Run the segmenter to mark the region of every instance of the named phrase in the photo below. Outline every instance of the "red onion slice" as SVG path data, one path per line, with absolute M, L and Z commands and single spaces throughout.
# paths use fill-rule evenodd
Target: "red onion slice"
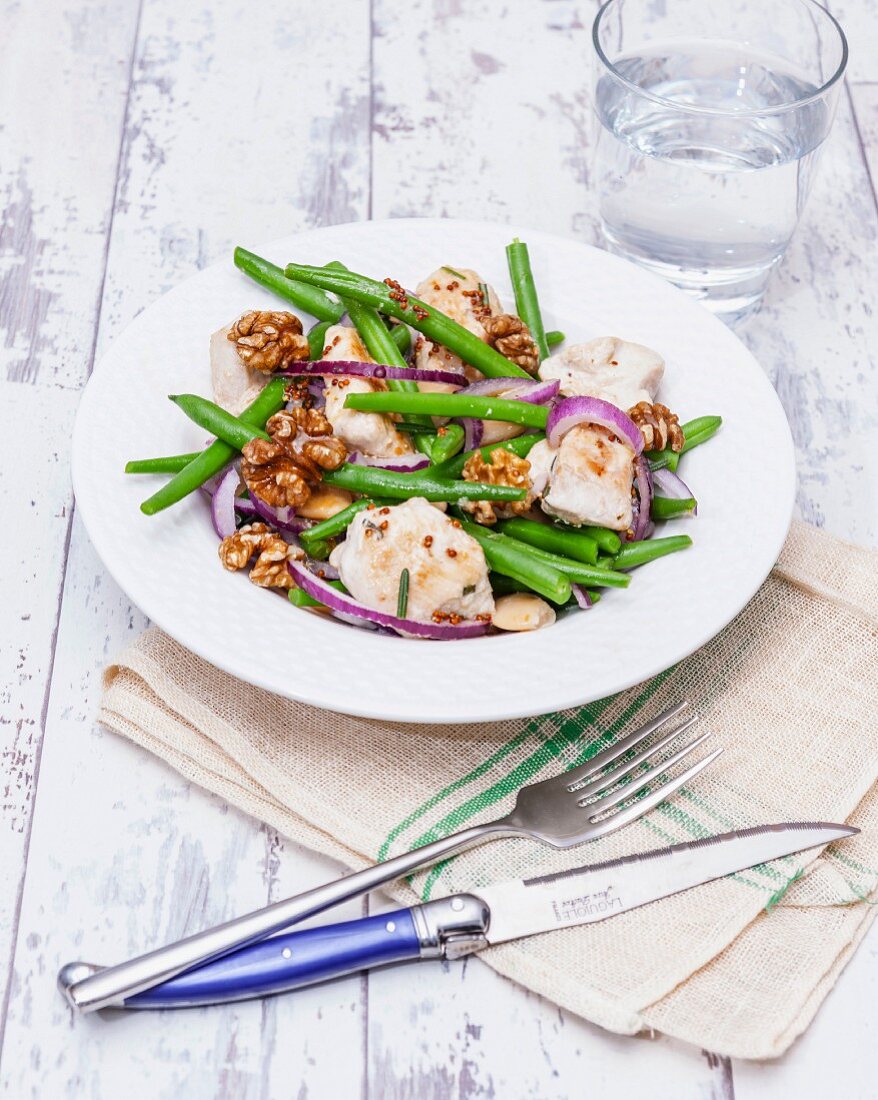
M 293 507 L 274 508 L 254 494 L 250 498 L 257 515 L 278 530 L 292 534 L 297 534 L 311 525 L 310 521 L 295 515 Z
M 507 399 L 518 400 L 532 404 L 547 404 L 559 393 L 559 380 L 537 380 L 523 382 L 519 377 L 486 379 L 472 384 L 466 388 L 466 395 L 483 396 L 502 396 Z
M 306 566 L 310 572 L 319 578 L 328 581 L 339 580 L 340 578 L 338 570 L 328 562 L 306 556 L 304 560 Z
M 480 447 L 484 432 L 484 421 L 480 419 L 468 417 L 460 417 L 453 421 L 464 428 L 464 441 L 462 449 L 465 453 Z
M 678 475 L 667 468 L 663 468 L 652 472 L 653 494 L 667 499 L 680 500 L 695 499 L 694 495 L 687 485 Z M 697 515 L 697 502 L 691 514 Z
M 637 457 L 643 452 L 643 438 L 640 430 L 627 414 L 616 406 L 602 399 L 586 396 L 568 397 L 560 402 L 549 413 L 546 431 L 547 438 L 551 447 L 557 447 L 565 434 L 573 428 L 581 424 L 591 424 L 606 428 L 629 445 Z
M 235 533 L 236 529 L 235 500 L 240 481 L 240 476 L 237 470 L 232 465 L 222 477 L 211 498 L 211 519 L 218 538 L 223 539 Z
M 651 534 L 653 527 L 650 516 L 652 500 L 652 477 L 648 462 L 640 454 L 635 460 L 634 465 L 635 471 L 634 482 L 638 497 L 635 520 L 633 527 L 632 541 L 640 541 L 646 538 Z
M 334 361 L 319 360 L 308 362 L 299 362 L 293 367 L 276 372 L 278 376 L 292 377 L 312 375 L 359 377 L 381 380 L 386 379 L 444 383 L 461 387 L 466 386 L 466 378 L 460 373 L 431 369 L 400 368 L 381 364 L 342 360 Z
M 575 583 L 571 585 L 571 590 L 576 602 L 581 609 L 586 610 L 593 608 L 594 604 L 586 588 L 579 584 Z
M 446 640 L 480 636 L 488 630 L 490 624 L 471 620 L 465 621 L 455 626 L 449 623 L 426 623 L 392 616 L 365 606 L 349 596 L 342 593 L 311 573 L 305 566 L 298 562 L 289 562 L 288 567 L 297 584 L 307 593 L 325 605 L 336 614 L 349 616 L 389 628 L 403 636 L 424 638 L 436 640 Z
M 407 473 L 423 469 L 430 465 L 430 459 L 425 455 L 414 453 L 396 456 L 382 457 L 366 455 L 356 451 L 348 455 L 347 462 L 351 464 L 361 465 Z

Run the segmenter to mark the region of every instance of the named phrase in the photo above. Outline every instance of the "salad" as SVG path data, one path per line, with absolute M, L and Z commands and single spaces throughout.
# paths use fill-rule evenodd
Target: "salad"
M 235 266 L 297 310 L 249 310 L 209 339 L 213 400 L 191 393 L 170 399 L 213 438 L 201 452 L 128 462 L 126 473 L 172 475 L 140 508 L 150 517 L 201 489 L 220 543 L 219 560 L 228 571 L 247 570 L 253 584 L 283 593 L 298 608 L 409 637 L 443 640 L 550 626 L 560 609 L 591 610 L 606 590 L 628 588 L 633 569 L 693 544 L 688 534 L 655 536 L 655 525 L 697 513 L 697 500 L 677 472 L 681 456 L 716 433 L 721 417 L 703 416 L 685 423 L 657 398 L 666 364 L 656 351 L 611 335 L 567 346 L 563 333 L 545 330 L 526 244 L 516 239 L 506 249 L 516 308 L 505 308 L 493 286 L 468 267 L 442 265 L 410 293 L 391 277 L 378 282 L 334 262 L 322 267 L 290 264 L 284 270 L 242 248 L 235 249 Z M 307 331 L 300 315 L 314 318 Z

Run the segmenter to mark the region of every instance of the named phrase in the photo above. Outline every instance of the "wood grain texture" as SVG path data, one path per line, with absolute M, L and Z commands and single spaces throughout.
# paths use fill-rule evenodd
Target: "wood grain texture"
M 878 222 L 874 197 L 849 99 L 841 96 L 835 127 L 827 142 L 811 197 L 784 263 L 772 277 L 761 312 L 741 329 L 740 334 L 757 356 L 774 383 L 789 418 L 797 450 L 798 484 L 797 507 L 802 518 L 856 541 L 874 545 L 878 539 L 875 511 L 862 505 L 878 493 L 872 443 L 878 424 L 875 394 L 878 387 L 878 368 L 874 356 L 878 327 L 874 309 L 874 289 L 878 282 Z
M 0 895 L 0 1011 L 7 997 L 36 782 L 72 506 L 67 450 L 78 393 L 91 365 L 137 13 L 136 0 L 112 5 L 95 3 L 77 9 L 63 2 L 34 5 L 0 5 L 5 58 L 0 69 L 0 204 L 0 402 L 5 413 L 0 456 L 4 473 L 2 496 L 4 515 L 14 523 L 14 535 L 3 540 L 0 597 L 4 630 L 0 630 L 0 767 L 0 860 L 7 886 Z M 76 97 L 48 94 L 59 86 L 77 89 Z
M 279 837 L 196 791 L 156 762 L 92 728 L 103 665 L 144 623 L 99 566 L 80 527 L 71 540 L 54 678 L 46 723 L 48 749 L 40 783 L 45 811 L 33 835 L 3 1055 L 3 1083 L 13 1095 L 121 1094 L 137 1074 L 149 1081 L 150 1095 L 282 1096 L 290 1079 L 306 1094 L 316 1076 L 315 1094 L 332 1082 L 341 1096 L 360 1091 L 363 1070 L 360 979 L 342 982 L 331 1006 L 310 990 L 300 997 L 173 1017 L 149 1014 L 118 1020 L 111 1030 L 99 1019 L 72 1020 L 54 988 L 53 971 L 83 943 L 106 958 L 119 958 L 304 887 L 338 873 L 331 864 L 285 846 Z M 205 11 L 149 2 L 142 11 L 125 122 L 112 144 L 119 168 L 98 331 L 88 336 L 101 349 L 150 300 L 242 239 L 252 241 L 276 234 L 291 224 L 303 226 L 366 217 L 368 200 L 369 24 L 365 8 L 331 29 L 312 5 L 263 4 L 256 35 L 248 5 L 225 3 Z M 314 100 L 308 112 L 290 108 L 286 68 L 292 61 Z M 253 83 L 240 77 L 256 69 L 267 39 L 273 43 L 275 64 Z M 70 816 L 70 776 L 75 776 L 75 815 Z M 311 47 L 320 37 L 334 63 Z M 55 461 L 68 485 L 63 450 Z M 334 164 L 339 174 L 323 178 L 324 163 Z M 80 926 L 72 914 L 89 914 L 92 921 Z M 337 1042 L 348 1052 L 343 1060 L 333 1055 Z M 64 391 L 72 414 L 75 394 Z
M 637 1039 L 609 1035 L 506 981 L 477 961 L 392 969 L 265 1002 L 178 1013 L 74 1018 L 54 989 L 54 971 L 83 952 L 108 962 L 336 875 L 339 868 L 296 847 L 94 725 L 101 668 L 145 623 L 105 572 L 75 520 L 71 535 L 66 449 L 77 394 L 92 360 L 146 304 L 236 243 L 254 244 L 305 226 L 375 217 L 428 214 L 514 222 L 597 241 L 596 203 L 588 183 L 592 126 L 588 91 L 590 0 L 339 0 L 332 6 L 269 0 L 257 15 L 243 0 L 218 0 L 208 6 L 145 0 L 112 7 L 61 1 L 5 9 L 6 68 L 0 68 L 0 383 L 11 426 L 24 425 L 47 444 L 36 450 L 25 477 L 0 482 L 6 512 L 23 523 L 26 547 L 6 546 L 7 568 L 0 573 L 0 667 L 4 683 L 2 866 L 19 874 L 32 821 L 19 924 L 15 894 L 0 899 L 0 952 L 14 950 L 0 1081 L 9 1096 L 549 1098 L 622 1093 L 660 1100 L 823 1095 L 838 1084 L 842 1065 L 846 1097 L 873 1096 L 876 1062 L 862 1007 L 875 999 L 878 954 L 873 933 L 790 1056 L 764 1068 L 730 1063 L 659 1037 Z M 835 5 L 860 47 L 807 213 L 763 308 L 741 333 L 774 379 L 793 425 L 800 470 L 800 514 L 850 538 L 877 543 L 878 463 L 871 447 L 878 415 L 874 289 L 878 157 L 874 0 Z M 62 77 L 69 92 L 50 111 L 26 94 L 35 74 L 44 87 Z M 15 468 L 24 427 L 2 435 L 3 468 Z M 45 730 L 36 812 L 31 818 L 39 733 Z

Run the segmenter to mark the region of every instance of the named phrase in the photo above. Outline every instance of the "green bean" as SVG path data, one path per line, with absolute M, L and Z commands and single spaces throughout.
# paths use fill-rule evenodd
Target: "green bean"
M 680 535 L 654 539 L 649 539 L 630 544 L 622 548 L 613 558 L 613 565 L 616 570 L 629 569 L 647 563 L 656 559 L 692 546 L 692 539 L 687 535 Z
M 549 357 L 549 351 L 536 289 L 531 268 L 527 245 L 516 238 L 506 248 L 508 267 L 514 291 L 517 313 L 527 326 L 538 350 L 540 361 Z
M 462 529 L 480 544 L 490 569 L 519 582 L 558 605 L 566 603 L 571 594 L 570 579 L 558 570 L 537 559 L 528 552 L 529 548 L 506 537 L 489 531 L 477 524 L 461 518 Z
M 289 278 L 282 269 L 259 256 L 238 246 L 234 252 L 234 264 L 253 280 L 299 308 L 323 321 L 337 323 L 345 312 L 344 306 L 307 282 Z
M 510 539 L 533 557 L 553 567 L 568 577 L 572 582 L 599 587 L 611 587 L 626 588 L 630 582 L 630 578 L 625 574 L 599 563 L 589 565 L 521 542 L 517 539 Z M 503 538 L 511 538 L 503 534 L 497 536 Z
M 423 423 L 418 422 L 413 419 L 404 421 L 403 420 L 397 421 L 396 425 L 397 431 L 404 431 L 412 435 L 428 434 L 432 435 L 437 431 L 431 420 L 428 427 Z
M 534 591 L 527 585 L 503 574 L 492 571 L 489 574 L 489 581 L 495 596 L 499 596 L 518 593 L 531 593 Z
M 303 544 L 308 545 L 313 541 L 320 541 L 332 539 L 343 532 L 358 513 L 368 508 L 389 503 L 389 501 L 377 500 L 367 497 L 355 501 L 331 517 L 304 530 L 300 533 L 299 537 Z
M 309 357 L 313 362 L 322 359 L 324 346 L 326 341 L 326 333 L 333 323 L 328 321 L 319 321 L 308 331 L 307 336 L 309 344 Z
M 697 507 L 697 501 L 693 498 L 674 499 L 654 496 L 651 505 L 651 519 L 658 521 L 669 520 L 694 514 Z
M 704 442 L 713 436 L 718 431 L 722 424 L 722 417 L 717 415 L 710 415 L 693 419 L 682 426 L 685 440 L 681 453 L 686 453 L 694 447 Z
M 376 309 L 352 299 L 343 297 L 342 304 L 346 307 L 355 328 L 372 358 L 378 363 L 405 369 L 409 366 Z M 414 442 L 417 449 L 428 456 L 432 457 L 434 425 L 428 416 L 413 420 L 431 434 L 419 433 Z M 415 381 L 387 379 L 386 383 L 388 391 L 408 393 L 419 392 Z M 325 266 L 330 270 L 347 271 L 343 264 L 335 261 Z
M 548 524 L 516 517 L 501 521 L 495 529 L 532 546 L 592 565 L 596 563 L 598 554 L 598 545 L 594 539 L 577 531 L 565 531 Z
M 267 440 L 271 438 L 266 432 L 234 416 L 213 402 L 198 395 L 190 394 L 169 395 L 170 399 L 194 422 L 240 452 L 253 439 L 258 437 Z
M 405 324 L 392 325 L 389 330 L 391 338 L 396 345 L 400 352 L 404 357 L 408 355 L 411 349 L 411 336 L 410 331 Z
M 611 555 L 617 553 L 622 545 L 622 541 L 618 533 L 610 529 L 602 527 L 585 525 L 580 527 L 575 527 L 556 521 L 555 525 L 562 530 L 582 533 L 593 539 L 600 550 Z
M 129 474 L 145 474 L 176 473 L 183 469 L 191 462 L 199 456 L 201 452 L 192 452 L 192 453 L 138 460 L 132 460 L 126 463 L 124 473 Z
M 294 606 L 301 607 L 326 607 L 323 603 L 311 596 L 302 589 L 298 588 L 291 588 L 288 592 L 288 599 Z M 341 592 L 345 592 L 346 590 L 340 581 L 328 581 L 327 583 L 332 587 Z
M 236 449 L 218 438 L 155 493 L 141 504 L 141 511 L 148 515 L 152 515 L 180 501 L 222 470 L 236 456 Z M 270 381 L 250 405 L 240 415 L 240 421 L 260 429 L 272 415 L 284 407 L 286 401 L 285 396 L 286 380 L 279 378 Z
M 537 594 L 560 607 L 564 607 L 573 600 L 572 596 L 566 601 L 558 601 L 543 593 L 538 593 L 529 585 L 498 572 L 492 570 L 489 574 L 489 579 L 495 597 L 518 593 L 531 594 Z
M 563 331 L 555 330 L 550 330 L 545 333 L 547 345 L 551 348 L 560 344 L 567 338 Z
M 502 485 L 490 485 L 474 482 L 442 480 L 376 468 L 349 464 L 344 464 L 335 471 L 323 473 L 323 482 L 349 491 L 399 500 L 422 497 L 430 501 L 457 501 L 463 498 L 474 500 L 503 501 L 507 502 L 524 499 L 526 491 Z
M 455 456 L 424 471 L 428 476 L 453 479 L 459 477 L 468 460 L 478 453 L 486 460 L 495 450 L 505 449 L 521 457 L 526 457 L 532 447 L 543 438 L 542 433 L 528 433 L 511 439 L 488 445 Z
M 530 376 L 474 334 L 438 310 L 396 288 L 355 273 L 297 264 L 289 264 L 285 272 L 288 278 L 301 281 L 376 308 L 381 312 L 406 323 L 481 371 L 487 377 Z
M 549 410 L 543 406 L 505 398 L 442 393 L 404 393 L 376 392 L 349 395 L 345 401 L 345 407 L 363 411 L 399 413 L 405 414 L 420 413 L 437 416 L 460 417 L 471 417 L 515 423 L 534 428 L 545 429 Z
M 458 453 L 462 448 L 465 437 L 464 429 L 459 424 L 449 423 L 438 430 L 432 449 L 432 459 L 435 464 L 443 463 Z
M 313 558 L 324 561 L 328 559 L 335 545 L 334 541 L 330 540 L 313 540 L 307 544 L 307 548 L 309 555 Z
M 322 360 L 326 333 L 333 323 L 329 321 L 319 321 L 309 330 L 307 335 L 309 343 L 309 358 L 313 361 Z M 403 356 L 407 355 L 411 346 L 410 330 L 404 325 L 395 325 L 389 331 L 391 339 Z
M 647 457 L 653 470 L 661 469 L 666 467 L 675 473 L 681 456 L 695 447 L 709 440 L 719 429 L 722 423 L 722 416 L 703 416 L 681 425 L 684 436 L 684 444 L 680 452 L 674 452 L 669 449 L 661 451 L 648 452 Z

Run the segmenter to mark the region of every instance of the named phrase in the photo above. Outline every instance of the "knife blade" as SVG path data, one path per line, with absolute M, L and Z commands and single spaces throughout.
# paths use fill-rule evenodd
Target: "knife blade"
M 497 943 L 605 919 L 759 864 L 849 837 L 860 830 L 846 825 L 821 822 L 796 822 L 750 828 L 544 876 L 491 884 L 472 891 L 365 918 L 280 934 L 183 973 L 124 1001 L 124 1008 L 190 1007 L 252 998 L 282 992 L 376 966 L 428 958 L 458 958 Z M 72 963 L 58 976 L 61 988 L 101 969 L 89 963 Z

